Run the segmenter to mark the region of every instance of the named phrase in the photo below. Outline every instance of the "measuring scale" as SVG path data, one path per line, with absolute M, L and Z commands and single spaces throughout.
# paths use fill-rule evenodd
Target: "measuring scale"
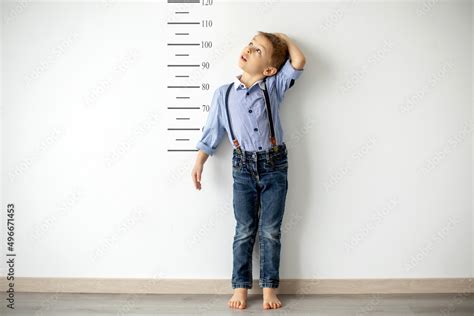
M 204 56 L 209 55 L 212 49 L 213 42 L 209 40 L 193 40 L 198 33 L 203 38 L 212 31 L 213 22 L 212 17 L 213 0 L 167 0 L 168 8 L 168 16 L 174 21 L 166 21 L 170 39 L 167 43 L 167 49 L 170 54 L 169 63 L 166 65 L 171 84 L 166 86 L 169 104 L 167 108 L 173 127 L 168 127 L 170 147 L 167 152 L 193 152 L 199 150 L 194 146 L 204 127 L 198 127 L 198 113 L 208 113 L 210 109 L 208 102 L 199 102 L 199 97 L 209 100 L 213 97 L 209 94 L 211 89 L 210 84 L 201 80 L 203 72 L 208 72 L 211 66 L 210 62 L 206 61 Z

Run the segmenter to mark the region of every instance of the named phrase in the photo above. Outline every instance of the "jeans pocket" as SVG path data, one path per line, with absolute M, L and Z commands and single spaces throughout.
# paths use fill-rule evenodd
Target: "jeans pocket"
M 288 168 L 288 158 L 286 152 L 279 154 L 272 157 L 270 157 L 270 161 L 267 162 L 266 165 L 267 168 L 273 170 L 284 170 Z
M 241 158 L 237 156 L 233 156 L 232 159 L 232 165 L 233 169 L 240 170 L 241 168 Z

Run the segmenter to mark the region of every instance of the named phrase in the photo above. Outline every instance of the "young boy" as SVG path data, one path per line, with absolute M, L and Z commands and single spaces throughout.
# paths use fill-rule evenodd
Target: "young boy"
M 260 247 L 260 280 L 259 285 L 263 290 L 263 309 L 282 307 L 281 301 L 276 297 L 276 290 L 279 286 L 280 242 L 282 222 L 288 185 L 287 177 L 288 165 L 286 144 L 283 140 L 283 131 L 279 116 L 280 104 L 287 90 L 292 87 L 303 71 L 305 57 L 301 51 L 284 33 L 268 33 L 259 31 L 244 48 L 239 57 L 239 66 L 244 72 L 240 75 L 236 76 L 231 84 L 222 85 L 215 91 L 207 121 L 201 139 L 197 142 L 198 155 L 192 172 L 192 176 L 196 189 L 201 190 L 201 176 L 204 164 L 209 156 L 213 156 L 225 133 L 234 146 L 232 159 L 233 181 L 233 205 L 236 224 L 233 245 L 233 262 L 232 285 L 234 293 L 228 303 L 228 307 L 244 309 L 247 305 L 247 291 L 252 288 L 252 253 L 257 231 L 259 231 Z

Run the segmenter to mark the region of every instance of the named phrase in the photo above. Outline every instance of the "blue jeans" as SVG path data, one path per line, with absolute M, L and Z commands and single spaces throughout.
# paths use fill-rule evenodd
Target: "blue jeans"
M 240 155 L 234 147 L 232 160 L 233 186 L 233 205 L 236 222 L 233 246 L 233 261 L 232 288 L 252 288 L 252 253 L 257 231 L 259 232 L 260 254 L 260 274 L 259 287 L 279 288 L 279 273 L 281 242 L 281 226 L 284 213 L 288 182 L 287 178 L 288 166 L 287 149 L 284 141 L 275 153 L 272 149 L 254 152 L 244 150 Z

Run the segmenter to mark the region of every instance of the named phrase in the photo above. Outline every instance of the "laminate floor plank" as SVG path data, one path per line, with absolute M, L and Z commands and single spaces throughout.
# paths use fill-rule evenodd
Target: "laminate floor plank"
M 396 294 L 320 295 L 292 295 L 280 294 L 279 297 L 283 304 L 283 308 L 270 310 L 262 310 L 262 296 L 258 294 L 249 294 L 248 308 L 243 310 L 235 310 L 227 307 L 227 302 L 231 294 L 219 295 L 147 294 L 107 294 L 63 293 L 16 293 L 15 300 L 15 311 L 9 311 L 2 305 L 1 315 L 38 316 L 57 316 L 126 315 L 130 316 L 159 315 L 232 315 L 241 314 L 258 315 L 271 313 L 273 315 L 302 315 L 335 316 L 361 315 L 382 316 L 408 315 L 423 316 L 433 315 L 474 316 L 474 294 Z

